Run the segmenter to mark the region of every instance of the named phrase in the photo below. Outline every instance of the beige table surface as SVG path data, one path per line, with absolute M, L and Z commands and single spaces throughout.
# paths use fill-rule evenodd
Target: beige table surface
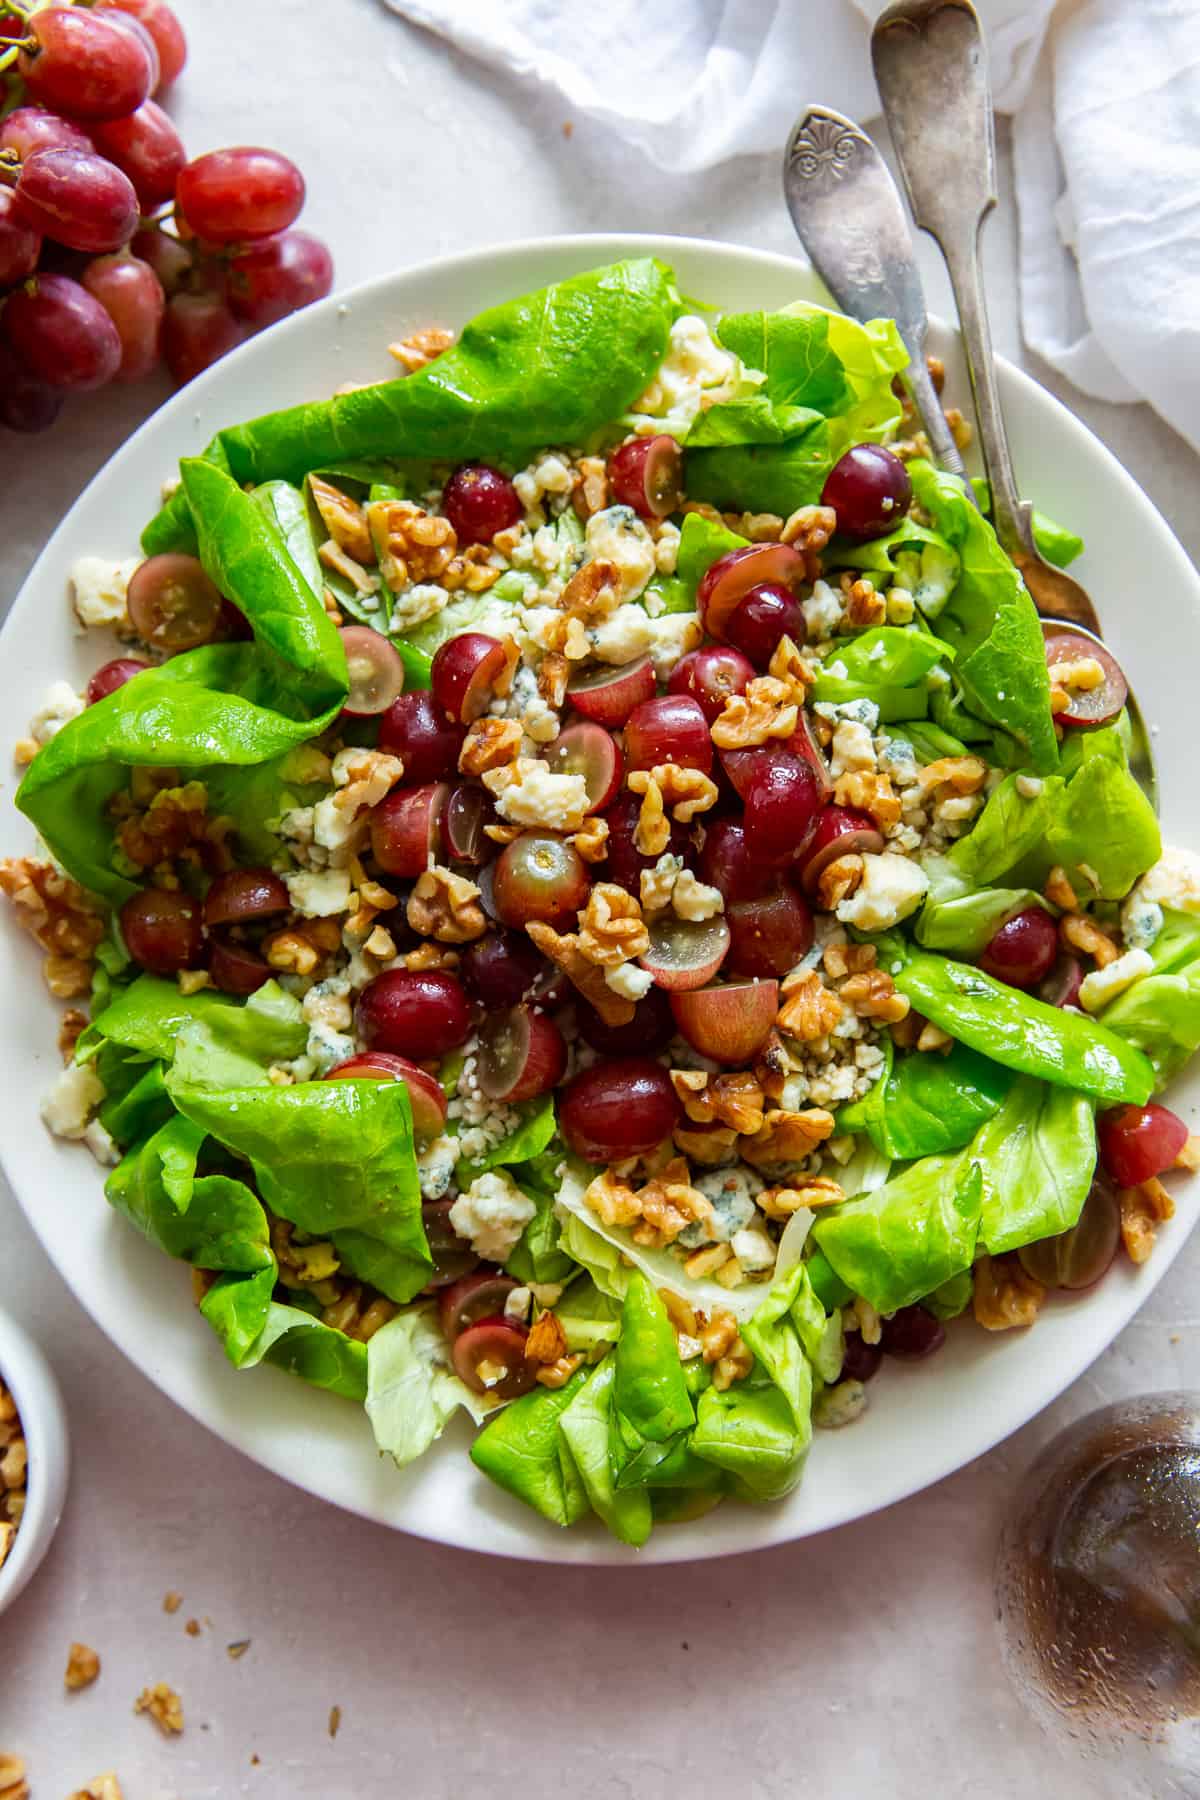
M 224 1800 L 230 1796 L 451 1800 L 475 1788 L 573 1800 L 788 1799 L 995 1800 L 1046 1793 L 1077 1800 L 1109 1792 L 1102 1769 L 1065 1762 L 1024 1716 L 1000 1666 L 994 1633 L 991 1565 L 998 1522 L 1035 1450 L 1058 1424 L 1114 1396 L 1200 1381 L 1199 1244 L 1187 1250 L 1142 1315 L 1050 1414 L 954 1478 L 882 1516 L 794 1547 L 704 1566 L 588 1572 L 500 1562 L 428 1546 L 338 1513 L 255 1468 L 184 1417 L 108 1345 L 55 1275 L 8 1192 L 0 1187 L 0 1301 L 37 1334 L 57 1366 L 69 1407 L 76 1463 L 67 1519 L 41 1573 L 0 1625 L 0 1748 L 27 1756 L 36 1800 L 60 1800 L 99 1772 L 115 1768 L 129 1800 Z M 743 159 L 705 178 L 663 177 L 585 124 L 564 138 L 562 105 L 494 80 L 362 0 L 179 0 L 194 48 L 172 106 L 194 153 L 240 140 L 272 144 L 296 155 L 310 183 L 306 223 L 332 241 L 343 285 L 437 254 L 531 234 L 604 229 L 673 230 L 786 251 L 792 243 L 774 166 Z M 166 393 L 151 386 L 95 397 L 44 440 L 0 439 L 0 596 L 11 599 L 47 532 L 133 425 Z M 1071 403 L 1143 483 L 1193 553 L 1200 549 L 1196 457 L 1147 410 L 1086 403 L 1021 351 L 1016 319 L 1015 226 L 1004 147 L 1004 202 L 986 244 L 998 344 Z M 185 1735 L 168 1743 L 131 1706 L 142 1686 L 165 1678 L 182 1693 Z M 61 1676 L 71 1638 L 99 1649 L 104 1673 L 91 1690 L 66 1699 Z M 945 307 L 946 286 L 928 258 L 930 304 Z M 160 1608 L 168 1588 L 186 1596 L 174 1618 Z M 326 1732 L 333 1705 L 343 1710 L 336 1742 Z M 249 1637 L 251 1647 L 235 1662 L 225 1645 Z

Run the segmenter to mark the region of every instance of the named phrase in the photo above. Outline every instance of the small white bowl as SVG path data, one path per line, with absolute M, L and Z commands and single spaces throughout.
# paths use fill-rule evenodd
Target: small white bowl
M 27 1499 L 24 1514 L 7 1559 L 0 1568 L 0 1614 L 18 1597 L 41 1563 L 60 1522 L 69 1478 L 69 1445 L 64 1404 L 58 1384 L 42 1351 L 13 1319 L 0 1310 L 0 1375 L 15 1400 L 28 1451 Z

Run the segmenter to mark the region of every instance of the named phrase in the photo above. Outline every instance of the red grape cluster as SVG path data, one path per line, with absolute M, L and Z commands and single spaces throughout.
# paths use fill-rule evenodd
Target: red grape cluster
M 329 292 L 334 271 L 329 251 L 316 237 L 292 228 L 305 200 L 305 183 L 295 164 L 277 152 L 248 146 L 215 151 L 189 162 L 177 128 L 152 96 L 176 79 L 187 59 L 184 32 L 166 0 L 94 0 L 90 6 L 0 0 L 0 426 L 31 433 L 51 426 L 67 393 L 143 378 L 162 358 L 180 386 L 251 334 Z

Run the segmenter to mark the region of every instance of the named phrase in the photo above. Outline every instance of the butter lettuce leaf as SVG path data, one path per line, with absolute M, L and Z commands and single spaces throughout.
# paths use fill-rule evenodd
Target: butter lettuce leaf
M 447 1422 L 460 1408 L 479 1424 L 501 1403 L 473 1393 L 455 1373 L 450 1364 L 446 1337 L 438 1322 L 436 1305 L 414 1306 L 397 1315 L 370 1338 L 367 1347 L 366 1411 L 379 1449 L 402 1468 L 417 1458 L 440 1436 Z
M 559 1428 L 561 1419 L 587 1381 L 591 1372 L 581 1365 L 560 1389 L 536 1388 L 496 1414 L 474 1440 L 470 1453 L 472 1462 L 492 1480 L 551 1521 L 565 1528 L 586 1516 L 590 1509 L 588 1490 Z
M 1164 907 L 1164 924 L 1150 951 L 1154 967 L 1108 1006 L 1100 1016 L 1103 1026 L 1143 1053 L 1154 1067 L 1156 1089 L 1171 1080 L 1200 1046 L 1200 917 Z
M 1013 1085 L 1003 1107 L 977 1132 L 971 1154 L 984 1175 L 979 1242 L 994 1255 L 1069 1229 L 1076 1223 L 1092 1183 L 1097 1154 L 1093 1108 L 1084 1095 L 1024 1077 Z

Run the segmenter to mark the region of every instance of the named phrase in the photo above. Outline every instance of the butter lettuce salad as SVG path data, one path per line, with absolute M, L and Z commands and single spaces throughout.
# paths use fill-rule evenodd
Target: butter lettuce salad
M 645 258 L 595 270 L 488 310 L 454 336 L 433 319 L 401 347 L 407 375 L 227 428 L 177 471 L 136 555 L 109 543 L 70 570 L 73 608 L 98 647 L 86 693 L 57 682 L 19 745 L 19 805 L 44 847 L 0 864 L 0 885 L 42 951 L 66 1065 L 42 1105 L 46 1125 L 99 1159 L 110 1208 L 191 1273 L 197 1311 L 238 1370 L 268 1362 L 362 1407 L 380 1450 L 406 1467 L 454 1422 L 478 1474 L 560 1527 L 594 1517 L 628 1545 L 729 1500 L 769 1505 L 800 1482 L 815 1430 L 843 1429 L 887 1399 L 890 1359 L 932 1359 L 952 1333 L 1031 1329 L 1056 1292 L 1098 1283 L 1117 1257 L 1144 1262 L 1172 1211 L 1172 1171 L 1197 1167 L 1200 1145 L 1160 1096 L 1200 1044 L 1200 859 L 1168 847 L 1129 766 L 1124 676 L 1102 646 L 1041 622 L 975 497 L 928 462 L 899 380 L 906 356 L 890 321 L 861 325 L 812 304 L 725 316 L 681 297 L 669 267 Z M 1082 548 L 1067 527 L 1039 519 L 1046 553 L 1065 562 Z

